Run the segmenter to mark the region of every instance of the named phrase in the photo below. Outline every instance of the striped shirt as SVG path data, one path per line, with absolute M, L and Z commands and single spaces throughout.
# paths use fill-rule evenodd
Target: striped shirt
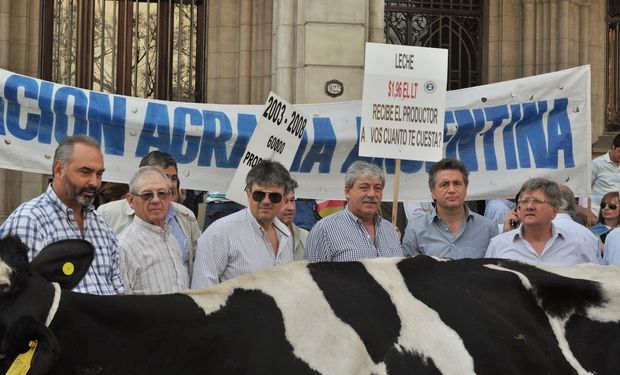
M 177 239 L 171 234 L 170 227 L 166 224 L 164 228 L 145 222 L 136 215 L 131 225 L 126 228 L 119 237 L 120 243 L 120 268 L 127 293 L 136 294 L 161 294 L 174 293 L 189 287 L 189 273 L 183 262 L 180 246 Z
M 398 235 L 391 223 L 376 215 L 374 219 L 375 229 L 375 236 L 374 241 L 360 219 L 351 212 L 347 205 L 344 209 L 317 222 L 310 232 L 306 246 L 306 259 L 311 262 L 330 261 L 352 261 L 367 258 L 403 256 Z
M 527 241 L 523 237 L 523 224 L 511 231 L 500 234 L 492 238 L 485 255 L 486 258 L 502 258 L 516 260 L 535 264 L 540 263 L 558 266 L 572 266 L 583 263 L 600 263 L 598 255 L 592 250 L 587 238 L 579 234 L 563 230 L 552 223 L 552 236 L 547 242 L 540 256 Z
M 277 255 L 275 254 L 271 244 L 264 230 L 247 208 L 217 220 L 209 226 L 199 238 L 195 257 L 191 288 L 205 288 L 236 277 L 270 267 L 293 262 L 293 239 L 287 227 L 276 216 L 273 223 L 279 243 Z
M 78 292 L 103 295 L 124 294 L 124 289 L 119 269 L 118 241 L 103 217 L 96 211 L 92 205 L 84 208 L 84 237 L 81 233 L 72 209 L 68 207 L 58 198 L 50 184 L 45 192 L 38 197 L 19 206 L 0 227 L 0 239 L 10 234 L 19 236 L 29 249 L 28 256 L 31 261 L 47 244 L 66 239 L 83 239 L 88 241 L 95 247 L 95 257 L 86 275 L 73 290 Z

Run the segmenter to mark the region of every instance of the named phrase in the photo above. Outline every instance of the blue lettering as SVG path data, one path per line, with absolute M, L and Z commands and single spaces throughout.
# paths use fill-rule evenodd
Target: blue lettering
M 28 113 L 25 126 L 22 130 L 19 123 L 21 107 L 17 95 L 20 87 L 24 88 L 24 97 L 32 99 L 36 99 L 38 95 L 38 86 L 37 81 L 29 77 L 13 75 L 6 79 L 4 95 L 8 102 L 7 109 L 7 125 L 8 131 L 16 137 L 25 140 L 31 140 L 37 137 L 39 120 L 40 116 L 36 114 Z
M 330 119 L 328 118 L 314 117 L 312 122 L 314 131 L 314 141 L 300 168 L 300 172 L 310 172 L 312 169 L 315 163 L 319 163 L 319 173 L 330 173 L 330 169 L 331 163 L 337 142 L 336 138 Z
M 568 98 L 554 99 L 554 108 L 549 114 L 547 125 L 548 126 L 549 148 L 549 161 L 548 166 L 551 168 L 558 168 L 559 151 L 562 150 L 564 154 L 564 168 L 574 168 L 575 164 L 573 155 L 571 126 L 567 111 L 568 102 Z
M 204 128 L 203 135 L 198 162 L 198 165 L 205 166 L 211 166 L 212 155 L 213 153 L 215 157 L 215 166 L 224 168 L 228 166 L 228 160 L 226 150 L 226 142 L 232 138 L 232 129 L 230 120 L 224 112 L 203 110 Z M 218 123 L 219 125 L 219 133 L 218 130 Z
M 5 99 L 1 97 L 0 98 L 0 135 L 6 135 L 5 124 L 5 120 L 4 122 L 5 117 L 4 108 Z
M 54 85 L 53 83 L 42 81 L 41 83 L 39 95 L 38 104 L 41 114 L 39 125 L 38 138 L 38 142 L 45 144 L 51 144 L 52 136 L 52 132 L 55 120 L 53 111 L 52 110 L 52 96 Z
M 202 126 L 202 117 L 200 111 L 196 109 L 177 107 L 174 112 L 174 125 L 171 149 L 171 153 L 176 159 L 178 163 L 185 164 L 191 163 L 197 156 L 200 144 L 200 136 L 186 135 L 186 123 L 189 118 L 189 124 L 195 126 Z M 183 147 L 186 139 L 187 141 L 187 147 L 185 153 L 183 153 Z
M 166 105 L 158 103 L 148 103 L 146 111 L 144 123 L 138 142 L 135 155 L 137 157 L 141 157 L 147 154 L 151 151 L 151 148 L 164 152 L 168 152 L 170 146 L 169 119 L 168 108 Z M 158 135 L 154 135 L 156 131 Z
M 516 123 L 521 119 L 522 115 L 521 109 L 521 105 L 517 104 L 512 104 L 514 105 L 510 105 L 511 119 L 509 123 L 504 127 L 503 132 L 503 137 L 504 153 L 506 164 L 506 169 L 517 169 L 518 167 L 516 156 L 515 142 L 513 133 L 513 129 Z
M 474 109 L 473 113 L 466 109 L 454 111 L 457 124 L 457 132 L 448 143 L 446 147 L 446 156 L 460 159 L 467 167 L 471 171 L 478 171 L 478 166 L 476 152 L 476 138 L 484 126 L 484 117 L 481 109 Z M 458 156 L 457 154 L 458 147 Z
M 497 156 L 495 150 L 495 143 L 494 139 L 495 131 L 503 122 L 504 120 L 509 118 L 508 105 L 501 105 L 499 106 L 483 108 L 487 122 L 491 122 L 492 124 L 489 130 L 486 131 L 483 136 L 483 149 L 485 160 L 485 166 L 487 170 L 498 170 Z
M 237 138 L 233 146 L 227 167 L 230 168 L 237 168 L 246 148 L 250 138 L 254 131 L 257 125 L 256 115 L 250 114 L 245 114 L 239 113 L 237 120 L 238 133 Z
M 86 110 L 88 101 L 86 95 L 82 90 L 72 87 L 65 86 L 57 90 L 54 100 L 54 111 L 56 114 L 56 123 L 54 131 L 55 141 L 60 142 L 67 136 L 81 134 L 88 134 L 87 127 Z M 74 125 L 73 133 L 69 135 L 69 128 L 68 103 L 70 97 L 73 97 L 73 104 L 72 108 Z
M 103 147 L 105 154 L 122 156 L 124 153 L 125 131 L 126 105 L 126 99 L 118 96 L 112 96 L 114 105 L 113 112 L 110 106 L 110 96 L 106 94 L 94 92 L 90 92 L 90 101 L 88 111 L 89 135 L 96 139 Z M 102 136 L 104 141 L 102 143 Z
M 538 104 L 533 102 L 523 104 L 523 110 L 524 114 L 523 118 L 515 125 L 517 145 L 520 165 L 521 168 L 531 168 L 529 148 L 531 147 L 537 168 L 547 167 L 548 154 L 542 119 L 543 115 L 547 112 L 547 101 L 539 101 Z

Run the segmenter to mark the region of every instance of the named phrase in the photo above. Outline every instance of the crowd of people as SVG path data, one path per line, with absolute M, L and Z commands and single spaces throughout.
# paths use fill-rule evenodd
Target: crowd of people
M 401 231 L 380 215 L 386 173 L 377 165 L 361 161 L 351 163 L 344 177 L 344 196 L 346 203 L 342 209 L 320 220 L 308 230 L 295 225 L 297 183 L 280 163 L 266 159 L 250 169 L 245 181 L 247 208 L 213 219 L 203 232 L 193 211 L 179 203 L 180 185 L 176 160 L 169 153 L 154 151 L 143 157 L 125 192 L 111 188 L 106 192 L 121 198 L 95 207 L 93 203 L 102 185 L 104 161 L 100 146 L 91 137 L 79 135 L 65 138 L 54 153 L 51 183 L 42 195 L 19 206 L 0 227 L 0 238 L 10 235 L 18 236 L 30 249 L 29 258 L 33 259 L 46 244 L 65 239 L 85 239 L 95 247 L 95 257 L 87 275 L 73 290 L 93 294 L 164 294 L 190 288 L 202 288 L 263 269 L 305 259 L 310 262 L 352 261 L 369 258 L 426 255 L 452 259 L 475 258 L 501 258 L 560 266 L 573 266 L 583 263 L 620 264 L 620 230 L 615 229 L 620 222 L 620 135 L 614 139 L 609 152 L 593 161 L 591 209 L 580 208 L 570 188 L 545 178 L 531 178 L 523 184 L 514 200 L 500 199 L 487 201 L 484 214 L 477 213 L 466 203 L 470 172 L 460 160 L 445 159 L 433 164 L 427 181 L 433 202 L 415 202 L 405 204 L 408 223 Z

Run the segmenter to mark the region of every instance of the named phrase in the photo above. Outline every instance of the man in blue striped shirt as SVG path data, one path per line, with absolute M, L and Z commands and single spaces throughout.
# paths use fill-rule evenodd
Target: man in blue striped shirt
M 347 201 L 345 208 L 337 213 L 324 218 L 315 224 L 308 237 L 305 257 L 310 262 L 330 261 L 353 261 L 364 258 L 387 257 L 403 255 L 398 234 L 391 223 L 381 218 L 379 214 L 379 209 L 385 184 L 385 175 L 382 169 L 376 165 L 356 160 L 348 169 L 345 175 L 345 194 Z
M 7 219 L 0 228 L 0 239 L 10 234 L 18 236 L 30 249 L 28 254 L 31 261 L 39 253 L 41 249 L 50 243 L 65 239 L 83 239 L 88 241 L 95 247 L 95 256 L 93 262 L 86 275 L 73 290 L 78 292 L 105 295 L 125 293 L 119 269 L 118 241 L 105 220 L 94 208 L 93 202 L 101 185 L 104 168 L 103 155 L 96 140 L 83 134 L 65 138 L 56 149 L 53 161 L 53 181 L 42 195 L 19 206 Z

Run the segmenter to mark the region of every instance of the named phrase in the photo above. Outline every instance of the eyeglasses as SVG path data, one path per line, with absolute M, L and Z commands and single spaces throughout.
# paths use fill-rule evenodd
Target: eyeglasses
M 531 203 L 532 204 L 536 206 L 538 206 L 547 203 L 551 204 L 550 203 L 549 201 L 539 199 L 535 197 L 525 197 L 518 200 L 519 205 L 527 205 Z
M 132 195 L 137 196 L 141 198 L 145 201 L 147 202 L 151 201 L 157 194 L 158 199 L 163 200 L 168 198 L 173 193 L 169 190 L 167 191 L 160 191 L 156 193 L 150 191 L 146 191 L 141 194 L 136 193 L 132 193 Z
M 254 201 L 256 202 L 260 202 L 268 195 L 269 200 L 273 203 L 277 203 L 281 202 L 283 197 L 281 193 L 275 192 L 268 192 L 257 190 L 253 192 L 252 192 L 251 196 Z
M 600 209 L 610 208 L 608 209 L 614 210 L 619 207 L 615 204 L 611 203 L 601 203 L 600 207 L 602 208 Z

